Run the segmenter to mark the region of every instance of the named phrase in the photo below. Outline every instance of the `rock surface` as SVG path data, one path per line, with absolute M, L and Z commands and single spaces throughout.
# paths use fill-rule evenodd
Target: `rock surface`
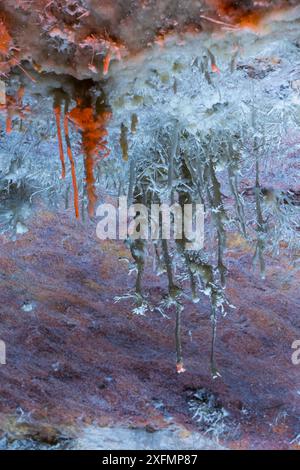
M 228 289 L 230 301 L 238 307 L 220 325 L 217 346 L 217 357 L 223 378 L 212 382 L 209 370 L 209 357 L 211 329 L 208 304 L 188 304 L 184 314 L 183 339 L 186 373 L 178 376 L 175 371 L 174 342 L 174 318 L 166 319 L 155 313 L 143 318 L 132 316 L 129 303 L 115 304 L 114 297 L 122 294 L 134 283 L 118 258 L 127 253 L 121 244 L 117 251 L 114 245 L 97 241 L 93 227 L 74 222 L 64 211 L 54 214 L 43 211 L 31 224 L 29 232 L 13 242 L 2 237 L 0 252 L 1 285 L 0 336 L 7 343 L 7 364 L 0 367 L 1 381 L 1 429 L 11 436 L 34 436 L 38 441 L 54 443 L 61 439 L 73 437 L 82 429 L 89 426 L 120 426 L 153 431 L 166 428 L 172 423 L 193 432 L 199 429 L 189 408 L 189 403 L 198 389 L 203 388 L 213 393 L 222 407 L 229 413 L 227 431 L 218 437 L 224 445 L 234 448 L 287 448 L 299 433 L 299 405 L 300 397 L 299 368 L 291 363 L 291 343 L 300 336 L 299 309 L 299 280 L 283 257 L 270 262 L 264 285 L 252 269 L 251 256 L 237 238 L 231 238 L 229 255 L 230 277 Z M 147 290 L 154 300 L 165 289 L 160 280 L 148 272 L 146 282 Z M 32 311 L 24 311 L 24 303 L 33 305 Z
M 236 308 L 218 324 L 217 359 L 222 377 L 212 381 L 209 366 L 211 339 L 210 305 L 205 295 L 197 305 L 189 301 L 185 305 L 183 327 L 184 374 L 176 374 L 174 344 L 174 317 L 164 318 L 155 310 L 144 317 L 133 315 L 131 300 L 116 303 L 114 298 L 127 293 L 134 286 L 134 278 L 128 275 L 128 266 L 120 259 L 131 256 L 123 244 L 97 241 L 95 222 L 75 221 L 70 203 L 72 195 L 70 171 L 65 182 L 59 179 L 60 167 L 54 105 L 57 89 L 73 103 L 70 137 L 74 151 L 79 189 L 84 207 L 87 164 L 79 159 L 96 135 L 98 141 L 88 156 L 94 157 L 99 141 L 103 154 L 110 147 L 112 159 L 96 165 L 98 195 L 103 193 L 101 171 L 106 167 L 108 186 L 127 178 L 125 161 L 132 149 L 143 155 L 151 138 L 155 141 L 159 118 L 180 116 L 186 128 L 198 130 L 229 127 L 229 119 L 239 123 L 253 104 L 253 94 L 249 83 L 255 82 L 260 95 L 257 109 L 270 115 L 268 140 L 266 155 L 262 159 L 262 199 L 270 206 L 280 195 L 279 218 L 289 193 L 291 209 L 299 206 L 298 152 L 299 130 L 298 13 L 285 8 L 297 5 L 299 1 L 176 1 L 172 0 L 94 1 L 5 0 L 0 3 L 0 76 L 6 80 L 6 106 L 2 102 L 0 154 L 1 159 L 0 264 L 1 295 L 0 316 L 0 339 L 6 343 L 6 365 L 0 365 L 0 448 L 100 448 L 111 445 L 122 450 L 128 441 L 134 447 L 155 446 L 203 448 L 280 449 L 300 447 L 300 396 L 299 367 L 292 364 L 292 343 L 300 337 L 299 306 L 299 270 L 287 253 L 267 258 L 266 281 L 262 281 L 253 264 L 253 250 L 235 233 L 228 234 L 226 263 L 229 270 L 227 293 L 229 300 Z M 86 138 L 91 128 L 86 126 L 74 103 L 83 91 L 95 106 L 105 89 L 113 116 L 105 108 L 94 119 L 92 140 Z M 167 289 L 166 281 L 152 273 L 149 259 L 143 287 L 155 306 Z M 254 207 L 253 168 L 244 151 L 243 195 Z M 131 129 L 130 142 L 121 143 L 125 124 Z M 92 173 L 89 188 L 89 205 L 95 204 Z M 205 72 L 194 56 L 196 52 L 207 60 Z M 279 230 L 279 247 L 289 248 L 288 242 Z M 233 204 L 224 184 L 226 205 Z M 209 51 L 211 47 L 217 55 L 217 64 Z M 63 194 L 66 200 L 66 209 L 61 209 Z M 92 106 L 83 109 L 92 117 Z
M 132 1 L 114 0 L 82 0 L 78 1 L 68 0 L 51 1 L 45 0 L 33 0 L 29 2 L 24 0 L 3 0 L 0 4 L 0 34 L 2 45 L 0 51 L 2 58 L 0 62 L 0 73 L 8 73 L 10 69 L 22 61 L 28 61 L 38 71 L 53 71 L 70 74 L 79 78 L 97 78 L 97 73 L 102 75 L 104 60 L 108 55 L 114 60 L 145 48 L 155 41 L 159 41 L 169 32 L 183 32 L 189 30 L 208 31 L 230 25 L 257 27 L 261 18 L 273 11 L 277 12 L 298 4 L 298 0 L 264 0 L 259 2 L 252 0 L 189 0 L 184 2 L 171 0 L 136 0 Z

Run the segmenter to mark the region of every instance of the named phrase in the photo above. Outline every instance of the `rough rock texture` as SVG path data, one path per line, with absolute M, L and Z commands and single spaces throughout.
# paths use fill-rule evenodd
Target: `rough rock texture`
M 9 69 L 21 61 L 27 61 L 40 71 L 54 71 L 71 74 L 80 78 L 89 77 L 96 78 L 103 70 L 103 60 L 109 54 L 113 60 L 144 48 L 163 37 L 169 32 L 180 32 L 188 30 L 211 30 L 215 27 L 220 29 L 227 25 L 257 27 L 262 17 L 272 11 L 277 11 L 299 3 L 298 0 L 265 0 L 261 1 L 245 0 L 236 1 L 228 0 L 189 0 L 184 2 L 177 0 L 136 0 L 130 1 L 102 0 L 82 0 L 78 1 L 68 0 L 55 1 L 41 0 L 1 0 L 0 5 L 0 37 L 4 39 L 0 51 L 2 58 L 0 65 L 0 72 L 8 73 Z
M 95 240 L 94 228 L 74 223 L 64 211 L 55 215 L 44 211 L 32 223 L 30 232 L 15 242 L 2 238 L 0 252 L 1 285 L 0 336 L 7 344 L 7 366 L 1 366 L 1 428 L 17 435 L 30 435 L 47 442 L 56 442 L 59 437 L 74 435 L 77 427 L 93 424 L 144 427 L 154 430 L 168 426 L 171 421 L 192 430 L 198 429 L 189 411 L 188 403 L 196 389 L 203 388 L 216 394 L 222 406 L 230 413 L 229 430 L 222 436 L 229 447 L 248 448 L 279 448 L 294 447 L 290 443 L 299 433 L 299 369 L 291 363 L 291 343 L 300 336 L 298 278 L 288 276 L 290 268 L 283 257 L 270 262 L 267 281 L 263 284 L 251 267 L 251 255 L 238 237 L 230 239 L 230 263 L 229 298 L 238 308 L 222 321 L 216 351 L 223 379 L 212 381 L 208 364 L 211 328 L 208 303 L 187 306 L 183 331 L 184 354 L 187 372 L 179 376 L 174 373 L 175 365 L 173 337 L 174 319 L 165 319 L 156 314 L 141 318 L 131 315 L 130 304 L 114 304 L 114 297 L 123 293 L 133 282 L 118 257 L 127 253 L 122 245 L 101 244 Z M 146 281 L 147 290 L 154 300 L 166 288 L 149 271 Z M 8 416 L 13 424 L 8 426 Z

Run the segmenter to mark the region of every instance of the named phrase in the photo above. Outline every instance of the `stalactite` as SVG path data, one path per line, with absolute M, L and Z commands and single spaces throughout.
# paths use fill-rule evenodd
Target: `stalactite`
M 263 217 L 261 204 L 261 200 L 262 196 L 260 184 L 259 162 L 257 156 L 256 167 L 256 176 L 255 195 L 256 213 L 257 221 L 257 225 L 256 230 L 258 235 L 257 238 L 254 259 L 258 258 L 262 280 L 265 278 L 265 266 L 264 253 L 265 245 L 266 223 Z
M 94 217 L 95 205 L 97 198 L 95 188 L 94 166 L 98 157 L 104 158 L 108 156 L 110 152 L 107 146 L 106 136 L 107 136 L 106 124 L 111 117 L 110 111 L 104 110 L 97 115 L 94 111 L 92 105 L 87 105 L 79 99 L 76 107 L 70 111 L 69 118 L 76 128 L 80 130 L 82 138 L 82 147 L 84 155 L 84 159 L 88 200 L 88 210 L 90 217 Z
M 144 254 L 145 244 L 144 240 L 140 239 L 136 239 L 138 240 L 130 240 L 130 248 L 132 256 L 136 265 L 137 270 L 137 274 L 135 286 L 135 290 L 137 295 L 139 299 L 143 299 L 142 288 L 142 279 L 145 267 L 145 258 Z
M 218 287 L 213 266 L 207 262 L 203 261 L 200 252 L 190 252 L 185 249 L 185 239 L 176 242 L 177 247 L 184 260 L 190 280 L 191 290 L 196 303 L 200 300 L 197 295 L 197 278 L 200 278 L 203 290 L 210 298 L 211 310 L 212 337 L 211 348 L 211 371 L 213 379 L 220 376 L 216 365 L 215 356 L 215 348 L 216 338 L 218 301 L 222 300 L 222 289 Z M 225 284 L 225 275 L 226 269 L 223 263 L 223 250 L 225 247 L 225 243 L 224 239 L 225 229 L 222 222 L 225 215 L 219 183 L 217 179 L 211 158 L 208 155 L 208 161 L 204 165 L 204 179 L 206 182 L 205 187 L 207 194 L 209 205 L 215 212 L 214 217 L 216 217 L 215 224 L 217 228 L 218 238 L 218 268 L 221 285 Z M 181 179 L 188 182 L 190 187 L 197 185 L 193 178 L 194 174 L 191 163 L 185 152 L 182 154 Z M 179 190 L 179 202 L 182 207 L 186 204 L 193 203 L 192 193 L 188 188 Z M 204 188 L 201 187 L 200 196 Z M 200 161 L 197 169 L 200 170 Z
M 173 271 L 172 260 L 169 253 L 168 243 L 166 239 L 162 239 L 162 249 L 163 257 L 166 268 L 168 280 L 168 293 L 170 300 L 171 304 L 175 305 L 175 336 L 176 358 L 176 369 L 178 374 L 185 372 L 182 350 L 181 331 L 181 316 L 183 309 L 181 302 L 179 301 L 181 293 L 181 289 L 175 285 L 174 280 Z
M 94 165 L 94 156 L 89 153 L 87 153 L 84 158 L 85 171 L 86 177 L 86 184 L 88 199 L 88 212 L 90 217 L 94 217 L 95 208 L 95 204 L 97 200 L 97 198 L 95 188 Z
M 220 374 L 217 367 L 215 357 L 215 346 L 217 334 L 217 316 L 216 307 L 214 303 L 215 302 L 212 302 L 211 307 L 211 313 L 212 331 L 211 352 L 210 361 L 212 378 L 215 379 L 220 376 Z
M 61 103 L 59 99 L 55 97 L 54 101 L 53 106 L 56 122 L 58 140 L 59 148 L 59 153 L 61 164 L 61 175 L 62 179 L 64 179 L 66 174 L 65 169 L 65 160 L 64 156 L 63 145 L 61 129 Z
M 211 70 L 213 73 L 217 73 L 220 74 L 220 70 L 218 66 L 217 65 L 215 57 L 213 53 L 208 49 L 208 53 L 211 63 Z
M 74 196 L 74 203 L 75 215 L 78 220 L 79 217 L 79 200 L 78 189 L 75 164 L 73 156 L 71 147 L 71 143 L 69 135 L 69 117 L 67 108 L 67 106 L 65 110 L 64 123 L 64 129 L 67 148 L 67 154 L 70 162 L 73 188 Z
M 9 134 L 11 133 L 12 129 L 12 118 L 8 110 L 6 120 L 6 133 Z
M 226 213 L 224 208 L 220 186 L 220 184 L 217 178 L 211 155 L 207 166 L 206 177 L 210 179 L 211 183 L 211 189 L 207 189 L 208 198 L 212 209 L 212 214 L 213 218 L 216 228 L 218 240 L 218 246 L 217 265 L 220 277 L 222 287 L 225 287 L 226 281 L 226 277 L 227 269 L 224 263 L 224 253 L 226 246 L 226 231 L 224 226 L 224 222 L 226 218 Z
M 109 70 L 110 63 L 112 59 L 112 56 L 110 52 L 108 52 L 103 62 L 103 74 L 106 75 L 108 74 Z
M 260 168 L 259 155 L 261 144 L 259 141 L 257 134 L 257 114 L 253 105 L 251 117 L 252 123 L 252 127 L 254 131 L 254 135 L 253 150 L 255 157 L 255 197 L 256 219 L 257 224 L 256 228 L 257 236 L 255 252 L 254 257 L 254 261 L 258 258 L 260 269 L 261 276 L 263 280 L 265 277 L 265 262 L 264 258 L 265 242 L 265 237 L 267 229 L 266 226 L 266 222 L 263 217 L 262 206 L 262 194 L 260 182 Z M 254 84 L 253 86 L 253 96 L 254 94 Z
M 128 204 L 131 204 L 133 200 L 134 187 L 136 178 L 136 175 L 135 162 L 133 158 L 130 158 L 129 169 L 129 175 L 128 194 Z
M 228 162 L 228 179 L 230 188 L 233 195 L 234 196 L 236 213 L 237 213 L 237 217 L 240 227 L 242 234 L 243 235 L 246 240 L 247 238 L 247 233 L 246 229 L 245 216 L 242 199 L 239 193 L 238 186 L 238 182 L 236 173 L 233 168 L 230 162 Z

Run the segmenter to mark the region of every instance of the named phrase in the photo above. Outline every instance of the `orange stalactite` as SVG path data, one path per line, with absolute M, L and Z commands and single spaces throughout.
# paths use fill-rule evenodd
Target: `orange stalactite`
M 257 12 L 253 12 L 243 16 L 239 21 L 238 24 L 241 28 L 246 29 L 251 29 L 254 31 L 258 30 L 260 28 L 261 24 L 263 18 L 261 14 Z
M 8 112 L 7 114 L 6 121 L 6 133 L 9 134 L 11 133 L 12 129 L 12 119 Z
M 92 106 L 83 107 L 79 101 L 78 104 L 74 109 L 70 111 L 69 116 L 70 120 L 74 123 L 75 127 L 81 131 L 82 137 L 82 146 L 84 154 L 84 158 L 86 179 L 86 184 L 88 199 L 88 211 L 90 216 L 93 218 L 95 206 L 97 199 L 95 188 L 94 167 L 96 161 L 99 155 L 103 158 L 107 157 L 110 152 L 107 146 L 107 142 L 105 138 L 108 134 L 105 126 L 107 122 L 111 117 L 111 113 L 107 111 L 104 111 L 98 115 L 95 115 Z
M 211 67 L 213 73 L 217 73 L 220 74 L 220 70 L 218 66 L 216 64 L 212 64 Z
M 65 162 L 64 155 L 62 138 L 61 127 L 61 108 L 60 104 L 58 104 L 53 108 L 54 110 L 54 114 L 55 114 L 57 130 L 59 147 L 59 152 L 62 170 L 61 175 L 62 179 L 66 178 L 65 177 Z
M 89 155 L 91 154 L 86 154 L 84 163 L 85 163 L 86 185 L 87 185 L 88 205 L 88 212 L 90 217 L 94 217 L 95 206 L 97 199 L 95 188 L 94 166 L 94 161 L 93 156 Z
M 79 217 L 79 200 L 78 189 L 75 164 L 72 152 L 70 139 L 69 136 L 69 124 L 68 126 L 69 116 L 67 112 L 64 117 L 64 128 L 65 136 L 67 147 L 67 153 L 71 166 L 71 170 L 72 180 L 74 195 L 74 203 L 75 215 L 78 220 Z
M 109 70 L 110 63 L 112 59 L 112 56 L 110 52 L 109 51 L 105 58 L 103 64 L 103 74 L 106 75 L 108 74 Z
M 9 50 L 12 45 L 12 39 L 9 33 L 8 32 L 3 20 L 0 19 L 0 54 L 4 56 L 6 56 L 9 54 Z

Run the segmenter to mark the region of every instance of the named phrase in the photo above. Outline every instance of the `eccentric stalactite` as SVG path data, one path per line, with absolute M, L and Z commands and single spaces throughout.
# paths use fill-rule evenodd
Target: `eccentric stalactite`
M 110 51 L 106 56 L 103 63 L 103 72 L 104 76 L 108 74 L 109 70 L 109 68 L 112 58 Z
M 167 135 L 161 129 L 159 145 L 163 148 L 170 148 L 169 155 L 164 156 L 161 152 L 153 152 L 146 168 L 144 160 L 131 160 L 129 174 L 135 176 L 130 178 L 129 186 L 135 203 L 162 204 L 170 195 L 170 187 L 172 191 L 171 203 L 177 201 L 181 207 L 201 201 L 210 215 L 210 225 L 215 246 L 212 260 L 204 250 L 190 251 L 186 249 L 186 239 L 178 240 L 173 244 L 163 240 L 154 244 L 154 249 L 159 265 L 163 264 L 164 269 L 159 272 L 166 272 L 168 283 L 168 296 L 162 299 L 161 309 L 175 308 L 175 336 L 177 373 L 184 372 L 183 354 L 181 342 L 181 324 L 183 312 L 181 278 L 189 281 L 193 300 L 198 304 L 201 291 L 209 297 L 211 306 L 212 337 L 211 342 L 211 376 L 215 378 L 221 376 L 215 360 L 216 350 L 217 328 L 219 312 L 225 314 L 227 307 L 232 307 L 227 300 L 225 292 L 227 268 L 224 261 L 225 257 L 227 232 L 230 218 L 227 213 L 226 202 L 217 173 L 217 165 L 226 160 L 228 183 L 233 199 L 233 208 L 236 212 L 236 226 L 244 237 L 248 239 L 246 214 L 238 183 L 238 176 L 241 161 L 237 150 L 233 151 L 232 141 L 238 141 L 242 146 L 239 134 L 233 136 L 226 133 L 201 135 L 197 137 L 201 143 L 200 149 L 194 150 L 193 137 L 185 130 L 180 131 L 177 123 L 174 130 L 174 126 L 169 126 Z M 130 241 L 133 258 L 137 269 L 136 290 L 137 298 L 147 303 L 142 293 L 141 281 L 145 266 L 145 241 L 141 240 Z M 257 229 L 259 233 L 262 222 L 260 209 Z M 261 257 L 265 246 L 265 240 L 262 245 L 257 244 L 261 249 Z M 173 263 L 177 266 L 175 277 Z M 267 233 L 262 232 L 262 241 Z M 161 254 L 157 248 L 161 245 Z

